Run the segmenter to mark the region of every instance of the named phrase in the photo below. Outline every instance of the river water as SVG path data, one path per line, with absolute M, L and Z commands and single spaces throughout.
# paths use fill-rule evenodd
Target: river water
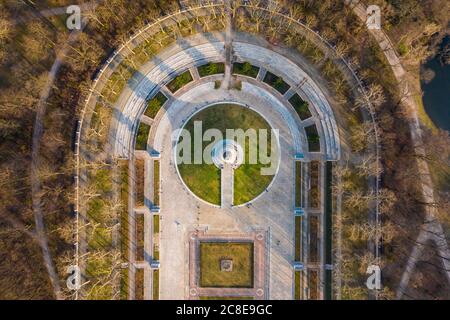
M 432 72 L 429 71 L 422 71 L 422 77 L 421 86 L 424 93 L 423 100 L 425 109 L 427 113 L 436 126 L 446 130 L 450 132 L 450 64 L 445 64 L 441 63 L 440 55 L 436 55 L 435 57 L 424 64 L 422 70 L 432 70 Z M 441 52 L 445 46 L 450 44 L 450 36 L 447 36 L 442 43 L 440 48 Z M 425 80 L 424 72 L 426 72 L 428 75 L 434 73 L 434 76 L 430 82 Z

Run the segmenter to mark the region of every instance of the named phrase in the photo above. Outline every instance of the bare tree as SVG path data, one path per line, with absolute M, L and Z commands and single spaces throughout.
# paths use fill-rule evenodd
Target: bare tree
M 6 53 L 5 49 L 5 45 L 7 41 L 11 31 L 11 23 L 8 16 L 7 15 L 6 10 L 1 10 L 4 9 L 0 7 L 0 61 L 2 61 L 5 53 Z
M 78 39 L 78 44 L 76 47 L 75 45 L 71 46 L 72 54 L 67 55 L 67 59 L 74 70 L 79 72 L 85 70 L 88 65 L 92 65 L 93 66 L 98 65 L 101 56 L 104 50 L 98 45 L 98 42 L 91 38 L 85 33 L 81 33 Z
M 345 196 L 344 203 L 345 207 L 353 209 L 358 211 L 359 212 L 367 210 L 367 209 L 369 205 L 370 198 L 367 197 L 362 191 L 358 190 L 353 190 L 355 191 L 351 192 Z
M 376 141 L 375 136 L 375 131 L 373 123 L 369 122 L 363 122 L 362 124 L 358 124 L 351 126 L 350 131 L 351 136 L 352 148 L 354 152 L 360 152 L 364 150 Z
M 369 176 L 375 177 L 379 176 L 382 172 L 382 167 L 379 161 L 374 155 L 370 154 L 368 154 L 363 157 L 361 161 L 356 167 L 358 169 L 358 173 L 362 176 L 371 177 Z
M 336 46 L 335 50 L 337 55 L 342 57 L 346 55 L 349 51 L 349 46 L 348 44 L 341 41 L 340 40 Z
M 397 196 L 396 195 L 393 191 L 386 188 L 383 188 L 379 190 L 378 198 L 379 196 L 379 212 L 382 214 L 390 214 L 392 213 L 392 209 L 395 204 L 397 200 Z
M 373 84 L 372 82 L 366 90 L 366 96 L 362 95 L 358 96 L 355 102 L 355 107 L 354 109 L 358 108 L 362 108 L 370 111 L 368 101 L 377 109 L 378 108 L 386 101 L 386 99 L 383 88 L 378 84 Z

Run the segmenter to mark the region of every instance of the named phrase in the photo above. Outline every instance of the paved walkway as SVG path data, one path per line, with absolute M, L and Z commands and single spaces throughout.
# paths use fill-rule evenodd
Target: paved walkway
M 231 0 L 224 0 L 225 6 L 226 20 L 225 37 L 225 41 L 224 45 L 225 51 L 225 75 L 221 86 L 224 90 L 230 88 L 231 84 L 232 62 L 232 53 L 233 49 L 232 47 L 233 43 L 232 34 L 232 28 L 231 5 Z
M 221 171 L 221 207 L 224 208 L 231 208 L 233 205 L 233 195 L 234 181 L 233 183 L 234 177 L 234 170 L 231 165 L 227 164 L 226 163 Z

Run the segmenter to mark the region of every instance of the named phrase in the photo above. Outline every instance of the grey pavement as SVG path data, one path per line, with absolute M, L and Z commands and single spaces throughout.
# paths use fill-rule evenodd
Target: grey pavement
M 233 204 L 233 191 L 234 185 L 233 181 L 234 177 L 234 171 L 231 165 L 227 164 L 225 164 L 223 168 L 222 170 L 221 168 L 221 207 L 224 208 L 230 208 Z

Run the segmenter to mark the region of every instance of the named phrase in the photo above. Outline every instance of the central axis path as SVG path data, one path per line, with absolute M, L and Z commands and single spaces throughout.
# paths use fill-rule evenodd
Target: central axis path
M 231 2 L 228 0 L 225 3 L 226 22 L 225 35 L 225 45 L 224 43 L 225 50 L 225 71 L 224 80 L 222 84 L 222 89 L 229 89 L 231 84 L 232 62 L 232 27 L 231 6 Z
M 224 208 L 231 208 L 233 205 L 233 189 L 234 185 L 233 181 L 234 177 L 234 170 L 230 164 L 224 164 L 224 166 L 222 170 L 221 171 L 221 207 Z

